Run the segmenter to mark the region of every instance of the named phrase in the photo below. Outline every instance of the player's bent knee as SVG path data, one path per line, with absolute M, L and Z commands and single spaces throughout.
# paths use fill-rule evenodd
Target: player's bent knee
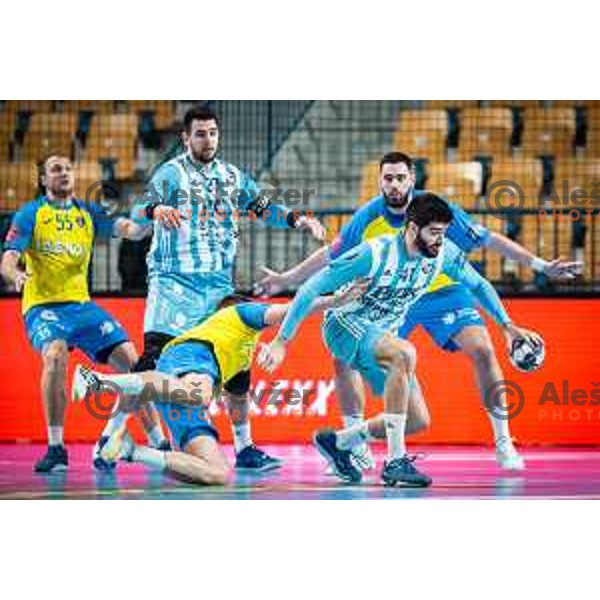
M 416 368 L 417 353 L 413 344 L 405 340 L 400 340 L 394 339 L 392 340 L 385 340 L 380 347 L 379 358 L 391 369 L 404 371 L 410 373 L 414 372 Z
M 492 342 L 485 336 L 474 341 L 464 348 L 465 353 L 474 361 L 481 364 L 487 364 L 492 362 L 495 358 L 495 351 Z
M 45 351 L 43 355 L 43 362 L 44 370 L 49 373 L 66 373 L 68 361 L 68 347 L 62 342 L 58 342 L 50 345 Z

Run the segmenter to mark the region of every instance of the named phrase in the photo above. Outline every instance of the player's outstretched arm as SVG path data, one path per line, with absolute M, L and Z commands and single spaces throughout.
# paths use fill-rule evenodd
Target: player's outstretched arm
M 366 243 L 343 255 L 311 278 L 302 286 L 296 295 L 285 317 L 277 335 L 271 343 L 263 346 L 259 352 L 257 361 L 260 366 L 269 372 L 273 372 L 284 360 L 287 345 L 294 337 L 302 321 L 308 316 L 315 301 L 320 296 L 332 292 L 357 279 L 365 278 L 370 275 L 373 258 L 372 250 L 370 244 Z
M 299 264 L 285 272 L 279 273 L 265 267 L 260 268 L 264 275 L 254 286 L 254 290 L 256 294 L 271 296 L 303 283 L 310 277 L 326 266 L 329 261 L 329 248 L 325 246 L 320 248 Z
M 565 279 L 573 279 L 582 269 L 583 263 L 575 261 L 565 261 L 560 258 L 551 261 L 547 261 L 537 256 L 523 246 L 502 234 L 491 231 L 487 239 L 486 247 L 501 254 L 508 259 L 513 260 L 524 266 L 531 268 L 535 271 L 543 273 L 552 278 Z
M 337 291 L 333 294 L 316 298 L 310 309 L 310 314 L 319 312 L 344 305 L 357 299 L 364 294 L 369 284 L 368 279 L 359 279 L 349 286 Z M 270 326 L 277 325 L 283 322 L 292 304 L 293 303 L 284 303 L 286 304 L 270 305 L 265 314 L 265 325 Z
M 446 242 L 443 271 L 451 277 L 463 283 L 477 299 L 483 308 L 503 330 L 510 349 L 513 339 L 522 338 L 529 339 L 540 338 L 537 333 L 518 326 L 513 323 L 495 289 L 491 283 L 477 272 L 474 268 L 466 259 L 465 255 L 450 243 Z
M 20 292 L 29 276 L 26 272 L 19 267 L 19 262 L 21 255 L 21 253 L 15 250 L 6 250 L 3 254 L 0 270 L 2 275 L 6 282 L 13 286 L 17 292 Z

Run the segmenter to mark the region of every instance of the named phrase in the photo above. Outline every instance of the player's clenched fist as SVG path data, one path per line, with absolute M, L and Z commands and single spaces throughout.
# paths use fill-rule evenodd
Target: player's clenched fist
M 182 216 L 179 210 L 171 206 L 159 205 L 154 208 L 153 215 L 155 219 L 167 229 L 178 229 L 181 225 Z
M 257 362 L 259 366 L 269 373 L 273 373 L 282 363 L 285 358 L 286 352 L 286 346 L 284 341 L 279 338 L 275 338 L 271 343 L 262 345 L 257 356 Z

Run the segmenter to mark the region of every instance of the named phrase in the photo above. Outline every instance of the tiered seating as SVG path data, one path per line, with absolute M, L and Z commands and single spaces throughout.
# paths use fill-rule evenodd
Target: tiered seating
M 100 164 L 96 162 L 92 162 L 90 163 L 74 163 L 75 187 L 75 195 L 80 198 L 86 198 L 86 194 L 89 190 L 92 198 L 96 197 L 96 192 L 101 188 L 98 184 L 102 179 L 102 169 Z
M 491 175 L 487 185 L 486 193 L 491 199 L 487 204 L 493 207 L 510 206 L 507 197 L 506 201 L 501 197 L 496 197 L 493 191 L 511 187 L 509 183 L 513 182 L 518 185 L 524 197 L 522 208 L 537 208 L 539 204 L 539 198 L 543 183 L 543 170 L 541 161 L 533 159 L 528 160 L 494 161 L 491 166 Z M 499 185 L 501 182 L 509 182 L 506 184 Z
M 126 179 L 133 175 L 135 167 L 138 121 L 137 115 L 131 114 L 112 114 L 110 115 L 98 115 L 93 118 L 89 133 L 86 142 L 85 156 L 87 161 L 92 162 L 104 159 L 116 159 L 116 174 L 118 179 Z
M 511 140 L 513 128 L 513 119 L 511 110 L 507 108 L 468 108 L 461 111 L 460 122 L 460 131 L 458 155 L 461 160 L 468 160 L 476 156 L 484 156 L 505 157 L 511 155 Z
M 416 157 L 432 159 L 440 162 L 446 159 L 446 146 L 448 131 L 448 117 L 445 110 L 405 110 L 401 114 L 398 128 L 395 133 L 393 146 L 408 154 Z
M 22 163 L 14 164 L 0 164 L 0 212 L 14 211 L 26 201 L 35 197 L 38 189 L 38 172 L 35 164 Z
M 379 184 L 379 178 L 380 168 L 378 160 L 364 165 L 362 170 L 360 192 L 359 197 L 361 205 L 376 196 L 380 193 Z
M 431 109 L 460 109 L 475 108 L 479 106 L 480 102 L 479 100 L 426 100 L 423 104 L 424 108 Z
M 570 108 L 527 108 L 524 113 L 524 127 L 521 147 L 524 156 L 569 156 L 573 154 L 575 138 L 575 110 Z
M 557 162 L 555 167 L 553 196 L 555 194 L 559 197 L 549 204 L 557 209 L 584 208 L 600 208 L 600 159 L 595 160 L 570 160 Z M 583 191 L 577 192 L 573 198 L 573 192 L 578 189 Z
M 77 125 L 76 116 L 72 113 L 36 113 L 32 115 L 21 152 L 21 160 L 27 162 L 38 162 L 43 160 L 51 153 L 55 152 L 73 156 L 72 147 Z

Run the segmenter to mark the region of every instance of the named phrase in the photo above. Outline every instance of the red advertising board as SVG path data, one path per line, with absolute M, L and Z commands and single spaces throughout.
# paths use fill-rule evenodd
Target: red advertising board
M 505 301 L 517 324 L 539 331 L 546 341 L 547 355 L 543 368 L 532 374 L 520 373 L 511 366 L 506 355 L 503 338 L 494 324 L 490 326 L 506 379 L 513 381 L 523 390 L 525 401 L 524 409 L 511 422 L 513 433 L 521 443 L 530 445 L 581 444 L 600 444 L 600 372 L 595 355 L 600 328 L 598 317 L 600 301 L 565 299 L 518 299 Z M 274 378 L 257 369 L 253 372 L 254 396 L 263 400 L 253 410 L 253 429 L 255 440 L 265 442 L 307 442 L 316 429 L 325 426 L 337 426 L 340 422 L 335 393 L 331 360 L 321 340 L 318 317 L 306 321 L 290 349 L 287 361 Z M 423 331 L 417 331 L 413 339 L 418 351 L 418 375 L 432 415 L 432 426 L 427 432 L 416 436 L 414 440 L 424 443 L 477 444 L 490 442 L 490 427 L 479 397 L 471 363 L 464 355 L 446 353 L 437 348 Z M 0 303 L 0 375 L 2 383 L 0 398 L 0 441 L 44 441 L 46 437 L 39 389 L 40 359 L 28 343 L 20 313 L 20 302 L 15 299 L 2 299 Z M 116 316 L 130 333 L 135 343 L 141 348 L 144 299 L 98 299 L 100 304 Z M 88 413 L 83 405 L 71 405 L 69 409 L 66 426 L 66 441 L 93 441 L 102 429 L 104 423 Z M 277 405 L 268 405 L 275 382 L 275 389 L 298 389 L 304 398 Z M 225 442 L 231 439 L 226 417 L 218 407 L 214 418 Z M 382 405 L 379 399 L 369 398 L 367 414 L 379 412 Z M 70 363 L 69 377 L 77 360 L 86 360 L 76 351 Z M 273 333 L 266 332 L 265 340 Z

